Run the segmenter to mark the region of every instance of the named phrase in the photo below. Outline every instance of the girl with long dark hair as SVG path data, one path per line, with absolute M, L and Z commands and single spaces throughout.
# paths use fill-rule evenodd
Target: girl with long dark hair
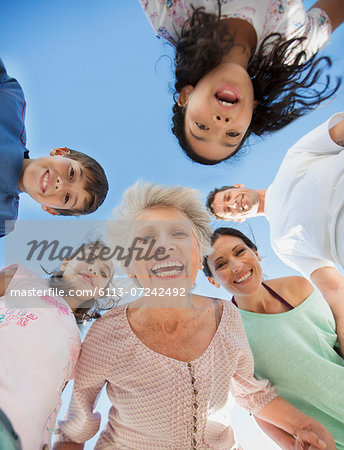
M 260 136 L 268 132 L 279 130 L 332 96 L 339 87 L 339 81 L 331 88 L 328 74 L 320 85 L 321 75 L 332 65 L 328 57 L 315 58 L 317 51 L 328 43 L 332 31 L 344 21 L 344 4 L 339 0 L 319 0 L 309 11 L 305 11 L 302 0 L 264 0 L 259 2 L 252 0 L 200 0 L 196 1 L 184 0 L 167 1 L 159 0 L 141 0 L 142 5 L 156 32 L 176 46 L 175 67 L 175 103 L 173 107 L 173 131 L 186 154 L 195 161 L 202 164 L 216 164 L 231 157 L 238 152 L 251 133 Z

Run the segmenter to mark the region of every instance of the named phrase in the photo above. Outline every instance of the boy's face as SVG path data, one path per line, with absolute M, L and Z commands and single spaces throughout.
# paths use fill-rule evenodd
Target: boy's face
M 81 210 L 85 209 L 85 203 L 91 203 L 91 196 L 85 189 L 86 174 L 80 162 L 62 155 L 68 155 L 69 150 L 65 148 L 58 148 L 50 151 L 50 156 L 29 160 L 20 180 L 19 188 L 30 195 L 33 199 L 42 205 L 42 209 L 52 214 L 58 214 L 52 208 L 74 210 Z

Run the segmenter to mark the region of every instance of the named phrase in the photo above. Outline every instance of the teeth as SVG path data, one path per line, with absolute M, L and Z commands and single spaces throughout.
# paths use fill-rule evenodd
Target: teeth
M 177 266 L 181 268 L 183 267 L 183 264 L 181 262 L 175 261 L 168 261 L 160 263 L 159 263 L 153 266 L 152 271 L 157 271 L 155 270 L 171 267 L 175 267 Z
M 47 186 L 48 180 L 48 174 L 47 172 L 43 179 L 42 185 L 44 192 Z
M 231 106 L 235 104 L 233 103 L 227 102 L 223 100 L 219 99 L 218 100 L 219 102 L 225 106 Z
M 241 277 L 235 280 L 236 283 L 240 283 L 247 280 L 251 275 L 251 271 L 250 271 Z
M 174 270 L 170 271 L 166 271 L 160 272 L 155 274 L 156 276 L 161 277 L 173 276 L 177 275 L 181 273 L 180 270 Z

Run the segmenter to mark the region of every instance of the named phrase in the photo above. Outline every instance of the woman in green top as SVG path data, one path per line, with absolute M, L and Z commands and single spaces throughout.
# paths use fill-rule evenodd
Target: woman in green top
M 294 276 L 262 281 L 261 259 L 254 243 L 238 230 L 231 228 L 218 228 L 212 236 L 212 245 L 214 252 L 205 260 L 204 271 L 211 283 L 217 287 L 222 286 L 233 295 L 232 301 L 239 308 L 255 361 L 255 377 L 260 378 L 268 378 L 278 389 L 278 394 L 306 414 L 321 422 L 332 434 L 336 442 L 337 449 L 344 449 L 344 360 L 336 351 L 337 340 L 335 321 L 329 305 L 305 278 Z M 257 420 L 262 429 L 283 448 L 293 447 L 294 439 L 290 435 L 260 420 Z

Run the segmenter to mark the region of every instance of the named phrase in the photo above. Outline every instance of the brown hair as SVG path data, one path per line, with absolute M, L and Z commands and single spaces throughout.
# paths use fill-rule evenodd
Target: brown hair
M 95 212 L 104 201 L 106 197 L 109 187 L 106 175 L 101 165 L 93 158 L 81 152 L 75 150 L 67 149 L 71 152 L 62 156 L 64 156 L 80 163 L 86 173 L 86 181 L 85 190 L 91 195 L 91 202 L 86 205 L 84 209 L 74 210 L 56 208 L 52 208 L 60 215 L 66 216 L 79 215 L 86 215 Z

